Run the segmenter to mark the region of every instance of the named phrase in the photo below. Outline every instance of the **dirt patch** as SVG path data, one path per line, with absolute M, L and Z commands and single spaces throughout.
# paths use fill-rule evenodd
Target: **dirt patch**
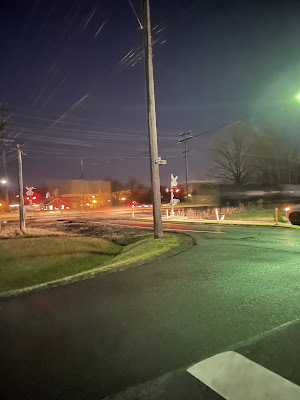
M 73 222 L 68 221 L 63 223 L 55 223 L 47 226 L 45 229 L 50 229 L 59 232 L 63 234 L 84 236 L 101 238 L 109 240 L 119 245 L 126 246 L 126 245 L 134 243 L 149 234 L 151 231 L 135 229 L 131 228 L 105 224 L 101 225 L 101 224 L 86 223 L 71 221 Z

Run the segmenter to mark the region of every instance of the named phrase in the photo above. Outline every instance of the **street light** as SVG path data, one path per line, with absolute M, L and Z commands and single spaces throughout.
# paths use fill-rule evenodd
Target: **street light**
M 6 179 L 2 178 L 4 179 L 1 179 L 0 183 L 1 181 L 1 184 L 6 184 L 7 183 Z

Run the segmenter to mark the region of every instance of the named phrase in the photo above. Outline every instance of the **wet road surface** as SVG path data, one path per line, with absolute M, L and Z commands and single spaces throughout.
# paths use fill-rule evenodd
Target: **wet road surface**
M 289 229 L 194 226 L 190 229 L 202 232 L 189 232 L 197 244 L 192 249 L 165 260 L 135 268 L 100 276 L 93 279 L 24 296 L 0 301 L 0 313 L 1 393 L 10 393 L 9 398 L 89 399 L 100 398 L 190 364 L 225 349 L 229 346 L 299 317 L 300 287 L 300 231 Z

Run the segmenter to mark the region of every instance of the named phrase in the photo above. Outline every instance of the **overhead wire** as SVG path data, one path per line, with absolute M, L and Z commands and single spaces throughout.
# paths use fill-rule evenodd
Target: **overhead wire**
M 73 119 L 91 122 L 95 122 L 96 124 L 97 125 L 90 124 L 67 121 L 59 121 L 59 124 L 64 124 L 81 126 L 90 127 L 94 127 L 102 124 L 98 121 L 91 119 L 87 119 L 72 117 Z M 39 120 L 42 120 L 52 122 L 57 121 L 57 118 L 47 118 L 38 116 L 34 116 L 26 114 L 12 113 L 11 116 L 13 116 Z M 147 130 L 141 130 L 126 128 L 120 128 L 110 127 L 107 129 L 114 130 L 123 131 L 127 131 L 141 133 L 147 133 Z M 177 132 L 172 131 L 168 131 L 159 129 L 160 134 L 161 133 L 170 134 L 177 134 Z

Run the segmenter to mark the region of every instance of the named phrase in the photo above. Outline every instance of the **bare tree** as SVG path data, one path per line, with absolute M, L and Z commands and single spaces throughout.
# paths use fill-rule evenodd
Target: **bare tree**
M 129 177 L 128 183 L 127 181 L 126 187 L 128 187 L 129 191 L 130 189 L 133 194 L 134 191 L 137 187 L 139 183 L 137 179 L 133 177 L 131 177 L 130 179 Z
M 252 158 L 255 169 L 254 181 L 263 185 L 272 185 L 297 183 L 297 172 L 299 169 L 299 159 L 296 146 L 288 139 L 287 135 L 277 129 L 270 127 L 266 127 L 256 131 L 252 141 L 250 155 Z
M 242 185 L 249 182 L 253 173 L 253 170 L 249 156 L 250 146 L 250 132 L 246 124 L 240 121 L 236 121 L 221 131 L 214 140 L 210 150 L 210 171 L 211 175 L 218 179 L 231 182 L 237 185 Z

